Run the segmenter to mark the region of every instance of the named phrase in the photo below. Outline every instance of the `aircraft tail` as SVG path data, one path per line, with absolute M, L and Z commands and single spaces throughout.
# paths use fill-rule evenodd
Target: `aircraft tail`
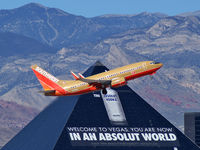
M 44 70 L 38 66 L 36 65 L 34 65 L 30 67 L 32 68 L 32 69 L 38 79 L 44 90 L 45 91 L 47 91 L 43 93 L 46 93 L 48 91 L 56 91 L 53 93 L 56 93 L 57 92 L 61 94 L 65 94 L 66 92 L 62 87 L 60 83 L 60 80 L 55 77 Z

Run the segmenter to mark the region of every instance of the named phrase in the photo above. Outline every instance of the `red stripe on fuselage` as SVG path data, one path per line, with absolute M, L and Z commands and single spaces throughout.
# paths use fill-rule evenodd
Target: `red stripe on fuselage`
M 60 93 L 64 95 L 65 93 L 66 95 L 66 91 L 56 83 L 52 81 L 38 72 L 37 71 L 33 69 L 34 72 L 38 79 L 48 85 L 55 90 L 60 92 Z
M 130 76 L 125 77 L 126 80 L 130 80 L 141 77 L 147 75 L 151 74 L 155 72 L 159 69 L 161 68 L 159 67 L 160 68 L 156 68 L 149 70 L 145 71 L 135 74 L 134 74 Z
M 82 90 L 70 93 L 65 94 L 68 95 L 78 95 L 87 93 L 98 90 L 96 89 L 87 88 L 87 89 Z
M 133 79 L 147 75 L 152 74 L 152 73 L 158 71 L 156 70 L 160 69 L 160 66 L 159 68 L 155 68 L 150 70 L 145 71 L 135 74 L 134 74 L 130 76 L 125 77 L 126 81 L 129 80 Z M 82 90 L 71 93 L 67 93 L 66 95 L 78 95 L 88 93 L 94 91 L 102 89 L 100 88 L 89 88 Z

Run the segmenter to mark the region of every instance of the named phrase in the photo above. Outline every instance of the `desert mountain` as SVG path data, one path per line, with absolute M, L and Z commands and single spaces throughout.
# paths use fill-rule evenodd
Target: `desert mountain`
M 200 64 L 200 17 L 196 15 L 169 16 L 158 13 L 144 13 L 132 15 L 105 15 L 92 18 L 88 18 L 67 13 L 59 9 L 46 7 L 39 4 L 31 3 L 24 6 L 10 10 L 0 10 L 0 47 L 1 51 L 0 58 L 0 89 L 1 99 L 5 101 L 10 101 L 28 107 L 32 107 L 41 110 L 55 98 L 41 96 L 38 92 L 41 88 L 29 65 L 37 64 L 55 76 L 62 79 L 73 79 L 69 71 L 82 72 L 98 60 L 111 69 L 117 67 L 132 63 L 139 61 L 152 60 L 160 61 L 164 64 L 163 68 L 159 70 L 152 80 L 148 76 L 129 82 L 130 86 L 149 103 L 174 124 L 181 129 L 183 129 L 183 116 L 184 112 L 193 111 L 199 111 L 200 107 L 200 103 L 199 99 L 200 93 Z

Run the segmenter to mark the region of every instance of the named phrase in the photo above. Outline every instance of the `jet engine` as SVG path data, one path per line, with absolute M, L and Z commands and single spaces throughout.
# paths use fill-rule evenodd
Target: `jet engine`
M 127 82 L 124 77 L 116 77 L 118 78 L 113 78 L 111 84 L 112 87 L 118 87 L 123 86 L 127 84 Z

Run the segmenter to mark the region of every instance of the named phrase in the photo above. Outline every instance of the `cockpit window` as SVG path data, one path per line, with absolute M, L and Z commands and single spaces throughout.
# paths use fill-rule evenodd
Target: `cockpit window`
M 150 64 L 155 64 L 155 62 L 151 62 Z
M 154 61 L 149 64 L 160 64 L 160 62 L 156 62 Z

